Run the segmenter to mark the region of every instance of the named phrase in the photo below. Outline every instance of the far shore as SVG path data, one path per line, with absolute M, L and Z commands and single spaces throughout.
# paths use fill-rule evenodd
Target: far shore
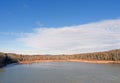
M 90 63 L 94 63 L 103 64 L 116 63 L 120 63 L 120 61 L 111 61 L 99 60 L 101 61 L 95 60 L 37 60 L 33 61 L 21 61 L 17 63 L 20 64 L 30 64 L 34 63 L 47 62 L 79 62 Z
M 12 63 L 25 64 L 37 63 L 42 62 L 78 62 L 91 63 L 106 64 L 112 63 L 117 64 L 119 63 L 120 65 L 120 49 L 117 49 L 113 50 L 100 52 L 86 53 L 80 54 L 64 55 L 65 54 L 61 55 L 25 55 L 10 53 L 4 53 L 0 52 L 0 68 Z

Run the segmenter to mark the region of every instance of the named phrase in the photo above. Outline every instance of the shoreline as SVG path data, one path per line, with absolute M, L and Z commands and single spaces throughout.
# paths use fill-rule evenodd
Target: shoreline
M 47 62 L 81 62 L 88 63 L 92 63 L 105 64 L 116 63 L 120 63 L 120 61 L 111 61 L 99 60 L 101 61 L 93 60 L 37 60 L 33 61 L 21 61 L 17 63 L 20 64 L 30 64 L 34 63 Z
M 9 64 L 15 63 L 20 64 L 29 64 L 33 63 L 46 62 L 78 62 L 91 63 L 106 64 L 112 63 L 117 64 L 119 63 L 120 65 L 120 49 L 114 49 L 116 50 L 112 50 L 100 52 L 86 53 L 80 54 L 64 55 L 65 54 L 61 55 L 24 55 L 20 54 L 8 53 L 4 53 L 0 52 L 0 68 L 1 68 Z

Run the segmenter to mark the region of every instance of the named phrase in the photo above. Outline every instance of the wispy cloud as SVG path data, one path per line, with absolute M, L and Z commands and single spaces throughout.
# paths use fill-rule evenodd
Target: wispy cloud
M 55 28 L 57 27 L 47 28 L 36 28 L 34 32 L 27 35 L 21 38 L 16 39 L 20 41 L 22 41 L 21 42 L 30 47 L 37 49 L 37 50 L 33 52 L 37 53 L 54 54 L 67 54 L 76 53 L 87 52 L 100 51 L 107 50 L 111 49 L 120 48 L 120 19 L 114 19 L 112 20 L 107 20 L 96 22 L 80 25 L 74 26 L 70 26 Z
M 24 8 L 29 8 L 29 5 L 25 3 L 23 5 Z
M 40 21 L 36 21 L 35 24 L 39 27 L 43 26 L 43 25 Z
M 11 36 L 22 36 L 30 33 L 18 32 L 0 32 L 0 35 L 4 35 L 8 36 L 6 35 Z

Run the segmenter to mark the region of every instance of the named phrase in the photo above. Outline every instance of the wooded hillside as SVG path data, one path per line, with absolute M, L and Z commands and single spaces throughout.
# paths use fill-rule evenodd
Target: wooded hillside
M 92 61 L 90 60 L 94 61 L 92 60 L 103 61 L 101 60 L 108 61 L 120 61 L 120 49 L 115 49 L 117 50 L 113 50 L 101 52 L 87 53 L 80 54 L 66 55 L 23 55 L 11 53 L 0 53 L 0 67 L 4 66 L 11 63 L 18 63 L 23 61 L 27 61 L 28 62 L 38 60 L 36 61 L 45 60 L 85 60 Z

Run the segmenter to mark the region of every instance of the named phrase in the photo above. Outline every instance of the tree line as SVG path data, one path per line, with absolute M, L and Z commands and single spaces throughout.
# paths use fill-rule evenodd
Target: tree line
M 101 60 L 108 61 L 120 61 L 120 49 L 115 49 L 117 50 L 113 50 L 101 52 L 87 53 L 78 54 L 66 55 L 62 54 L 64 55 L 24 55 L 20 54 L 8 53 L 0 53 L 0 66 L 1 66 L 12 63 L 19 63 L 20 61 L 23 62 L 21 61 L 26 61 L 30 62 L 28 61 L 43 60 L 88 60 L 88 61 L 92 60 L 101 61 Z
M 115 49 L 117 50 L 114 50 L 102 52 L 87 53 L 79 54 L 66 55 L 62 54 L 64 55 L 19 55 L 19 56 L 14 54 L 14 58 L 16 56 L 19 61 L 26 61 L 41 60 L 104 60 L 108 61 L 106 60 L 111 61 L 120 61 L 120 50 L 119 49 Z

